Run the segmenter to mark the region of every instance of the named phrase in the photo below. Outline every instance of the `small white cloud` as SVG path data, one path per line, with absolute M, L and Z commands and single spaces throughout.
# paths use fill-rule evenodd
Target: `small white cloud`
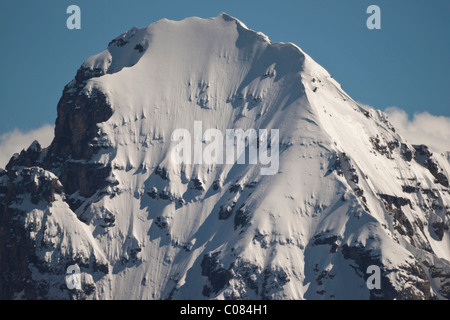
M 43 148 L 49 146 L 54 136 L 54 126 L 47 124 L 37 129 L 27 132 L 23 132 L 18 129 L 15 129 L 0 136 L 0 168 L 5 168 L 5 167 L 14 153 L 20 153 L 22 149 L 27 149 L 31 144 L 35 140 L 37 140 Z
M 433 151 L 438 153 L 450 151 L 450 118 L 443 116 L 436 116 L 427 112 L 423 112 L 414 114 L 412 119 L 410 119 L 405 111 L 397 107 L 388 107 L 385 111 L 389 118 L 389 120 L 393 125 L 399 134 L 406 138 L 409 143 L 414 144 L 425 144 Z

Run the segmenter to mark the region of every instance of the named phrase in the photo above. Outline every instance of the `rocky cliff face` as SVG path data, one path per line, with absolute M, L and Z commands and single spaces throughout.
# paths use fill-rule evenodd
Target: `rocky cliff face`
M 65 271 L 69 265 L 77 264 L 95 272 L 108 273 L 107 261 L 99 262 L 92 250 L 77 252 L 76 247 L 71 244 L 70 228 L 65 225 L 72 219 L 79 220 L 71 211 L 79 205 L 79 201 L 72 200 L 70 196 L 76 193 L 84 197 L 89 197 L 109 183 L 105 181 L 111 172 L 111 167 L 90 162 L 98 149 L 89 143 L 98 136 L 97 124 L 107 120 L 113 113 L 101 91 L 90 97 L 80 92 L 87 79 L 96 75 L 81 68 L 78 72 L 75 80 L 65 87 L 63 94 L 58 105 L 58 116 L 55 127 L 55 138 L 50 146 L 43 150 L 37 140 L 19 155 L 12 158 L 1 175 L 2 186 L 0 190 L 1 229 L 0 262 L 2 271 L 0 281 L 1 297 L 5 299 L 18 298 L 32 299 L 47 298 L 87 298 L 95 288 L 91 275 L 85 274 L 86 292 L 71 291 L 52 293 L 55 288 L 61 289 L 65 284 Z M 66 222 L 51 218 L 53 208 L 60 205 L 71 217 Z M 79 243 L 82 247 L 88 243 Z M 65 240 L 70 242 L 64 245 Z M 73 109 L 80 111 L 74 113 Z M 77 241 L 90 241 L 78 239 Z
M 224 14 L 212 19 L 191 18 L 178 22 L 163 20 L 142 29 L 134 28 L 110 42 L 105 51 L 88 59 L 79 69 L 73 81 L 66 86 L 58 106 L 54 140 L 48 148 L 42 149 L 38 142 L 11 159 L 4 171 L 0 172 L 0 298 L 97 299 L 125 298 L 174 299 L 450 299 L 450 193 L 448 180 L 450 164 L 445 156 L 431 153 L 426 146 L 410 145 L 397 133 L 382 112 L 361 107 L 347 95 L 327 72 L 293 44 L 272 44 L 265 35 L 250 30 L 237 20 Z M 172 132 L 179 128 L 193 129 L 194 121 L 201 121 L 204 129 L 279 129 L 280 170 L 274 175 L 260 175 L 262 164 L 175 164 L 171 162 Z M 67 268 L 75 263 L 81 268 L 81 289 L 70 289 L 65 282 Z M 379 266 L 381 288 L 368 289 L 368 266 Z

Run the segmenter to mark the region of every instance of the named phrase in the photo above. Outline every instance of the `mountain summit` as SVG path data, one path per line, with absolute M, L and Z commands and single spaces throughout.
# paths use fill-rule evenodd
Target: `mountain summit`
M 450 237 L 449 230 L 450 198 L 449 181 L 450 165 L 442 155 L 431 153 L 426 146 L 411 145 L 396 132 L 383 112 L 360 105 L 348 96 L 330 74 L 297 46 L 290 43 L 272 43 L 264 34 L 250 30 L 240 21 L 226 14 L 211 19 L 189 18 L 182 21 L 161 20 L 142 29 L 133 28 L 110 42 L 106 50 L 87 59 L 64 90 L 59 102 L 53 143 L 44 150 L 37 142 L 10 160 L 5 171 L 0 172 L 0 298 L 101 299 L 450 299 Z M 238 153 L 239 141 L 232 140 L 231 148 L 220 143 L 232 132 L 245 132 L 244 153 Z M 73 265 L 79 268 L 80 286 L 67 284 L 67 270 L 74 270 Z M 369 286 L 372 268 L 379 269 L 379 285 Z M 232 161 L 218 157 L 234 148 L 236 152 Z M 190 162 L 176 163 L 174 158 L 177 154 Z M 188 143 L 181 153 L 176 153 L 181 141 Z M 214 162 L 205 162 L 205 155 L 214 158 Z M 258 156 L 252 158 L 251 146 Z

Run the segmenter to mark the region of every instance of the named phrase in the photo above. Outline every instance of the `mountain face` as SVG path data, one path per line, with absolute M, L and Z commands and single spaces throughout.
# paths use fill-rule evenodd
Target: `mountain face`
M 449 181 L 450 165 L 445 155 L 432 154 L 426 146 L 411 145 L 396 132 L 383 112 L 357 104 L 328 73 L 297 46 L 289 43 L 273 43 L 263 34 L 250 30 L 241 22 L 225 14 L 212 19 L 189 18 L 179 22 L 162 20 L 142 29 L 134 28 L 111 41 L 105 51 L 86 60 L 64 90 L 59 102 L 53 143 L 45 150 L 37 142 L 11 159 L 5 170 L 0 172 L 0 299 L 402 299 L 450 299 L 450 198 Z M 238 161 L 205 161 L 212 144 L 217 147 L 209 155 L 218 160 L 222 152 L 219 131 L 225 138 L 229 130 L 240 130 L 247 133 L 267 131 L 267 135 L 247 140 L 247 155 Z M 66 270 L 74 264 L 80 268 L 81 286 L 74 288 L 66 284 Z M 379 268 L 379 286 L 369 289 L 370 265 Z M 188 143 L 183 150 L 184 163 L 173 161 L 181 141 Z M 177 129 L 189 134 L 182 139 L 173 139 Z M 251 161 L 251 146 L 258 152 L 257 161 Z M 207 133 L 215 132 L 215 145 Z

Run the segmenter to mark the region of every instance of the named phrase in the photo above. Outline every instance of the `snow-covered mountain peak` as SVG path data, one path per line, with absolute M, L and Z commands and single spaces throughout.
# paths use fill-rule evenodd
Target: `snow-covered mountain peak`
M 267 37 L 261 33 L 254 32 L 250 30 L 241 22 L 237 19 L 230 16 L 225 13 L 223 13 L 217 17 L 208 19 L 203 19 L 194 17 L 185 19 L 181 21 L 175 21 L 164 19 L 154 23 L 147 27 L 141 28 L 134 27 L 111 41 L 108 45 L 108 48 L 102 52 L 89 58 L 83 63 L 82 67 L 91 70 L 96 70 L 102 74 L 119 72 L 123 67 L 130 67 L 136 64 L 145 53 L 153 34 L 157 34 L 161 37 L 165 37 L 179 40 L 188 35 L 189 31 L 202 33 L 204 40 L 211 39 L 212 34 L 205 34 L 207 28 L 224 29 L 225 25 L 232 28 L 237 28 L 240 30 L 246 30 L 258 37 L 269 41 Z M 199 29 L 203 26 L 203 30 Z
M 103 92 L 113 111 L 112 118 L 100 125 L 101 134 L 110 146 L 118 146 L 118 141 L 130 135 L 123 132 L 123 123 L 129 123 L 133 132 L 138 132 L 142 135 L 154 135 L 165 141 L 169 139 L 172 132 L 178 128 L 193 129 L 194 121 L 202 121 L 204 129 L 213 128 L 224 130 L 238 127 L 246 130 L 250 128 L 274 128 L 272 115 L 278 108 L 298 105 L 306 110 L 309 106 L 298 102 L 305 95 L 301 72 L 304 68 L 305 56 L 295 45 L 283 43 L 272 44 L 263 34 L 248 29 L 238 20 L 224 14 L 212 19 L 188 18 L 181 21 L 162 20 L 142 29 L 133 29 L 112 41 L 108 49 L 99 55 L 89 58 L 81 68 L 88 68 L 88 74 L 99 68 L 105 73 L 84 82 L 81 93 L 90 96 L 92 92 Z M 148 152 L 141 148 L 138 155 L 133 156 L 135 165 L 145 165 L 143 158 Z M 145 48 L 139 55 L 133 48 L 140 44 Z M 289 117 L 287 112 L 276 121 Z M 129 149 L 123 152 L 130 156 Z M 111 54 L 112 59 L 104 59 Z M 121 55 L 115 54 L 120 49 Z M 170 147 L 169 143 L 162 148 Z
M 111 41 L 106 50 L 87 59 L 67 86 L 59 103 L 54 142 L 44 151 L 36 144 L 10 161 L 5 171 L 0 172 L 0 208 L 6 213 L 1 217 L 0 266 L 14 275 L 0 281 L 1 296 L 16 296 L 26 289 L 29 297 L 188 299 L 221 298 L 235 299 L 432 298 L 449 298 L 450 253 L 449 216 L 450 212 L 449 165 L 444 156 L 432 155 L 426 146 L 412 146 L 401 138 L 381 111 L 362 106 L 348 96 L 330 74 L 297 46 L 290 43 L 272 43 L 264 34 L 250 30 L 240 21 L 226 14 L 211 19 L 189 18 L 179 21 L 162 20 L 143 28 L 133 28 Z M 221 138 L 237 132 L 271 133 L 245 143 L 245 159 L 226 161 L 227 146 L 220 152 Z M 64 288 L 64 268 L 75 263 L 80 266 L 84 279 L 82 291 Z M 189 142 L 190 161 L 178 163 L 172 157 L 180 141 L 173 136 L 178 129 Z M 380 267 L 381 288 L 372 291 L 366 284 L 368 266 Z M 270 145 L 274 172 L 261 174 L 269 165 L 259 156 L 266 145 Z M 3 258 L 8 256 L 34 262 L 28 267 Z M 217 161 L 208 163 L 204 157 L 212 148 Z M 12 245 L 18 233 L 23 241 L 17 251 Z M 218 143 L 214 144 L 208 133 L 214 132 Z M 249 156 L 252 145 L 259 158 Z M 238 146 L 233 139 L 230 150 Z

